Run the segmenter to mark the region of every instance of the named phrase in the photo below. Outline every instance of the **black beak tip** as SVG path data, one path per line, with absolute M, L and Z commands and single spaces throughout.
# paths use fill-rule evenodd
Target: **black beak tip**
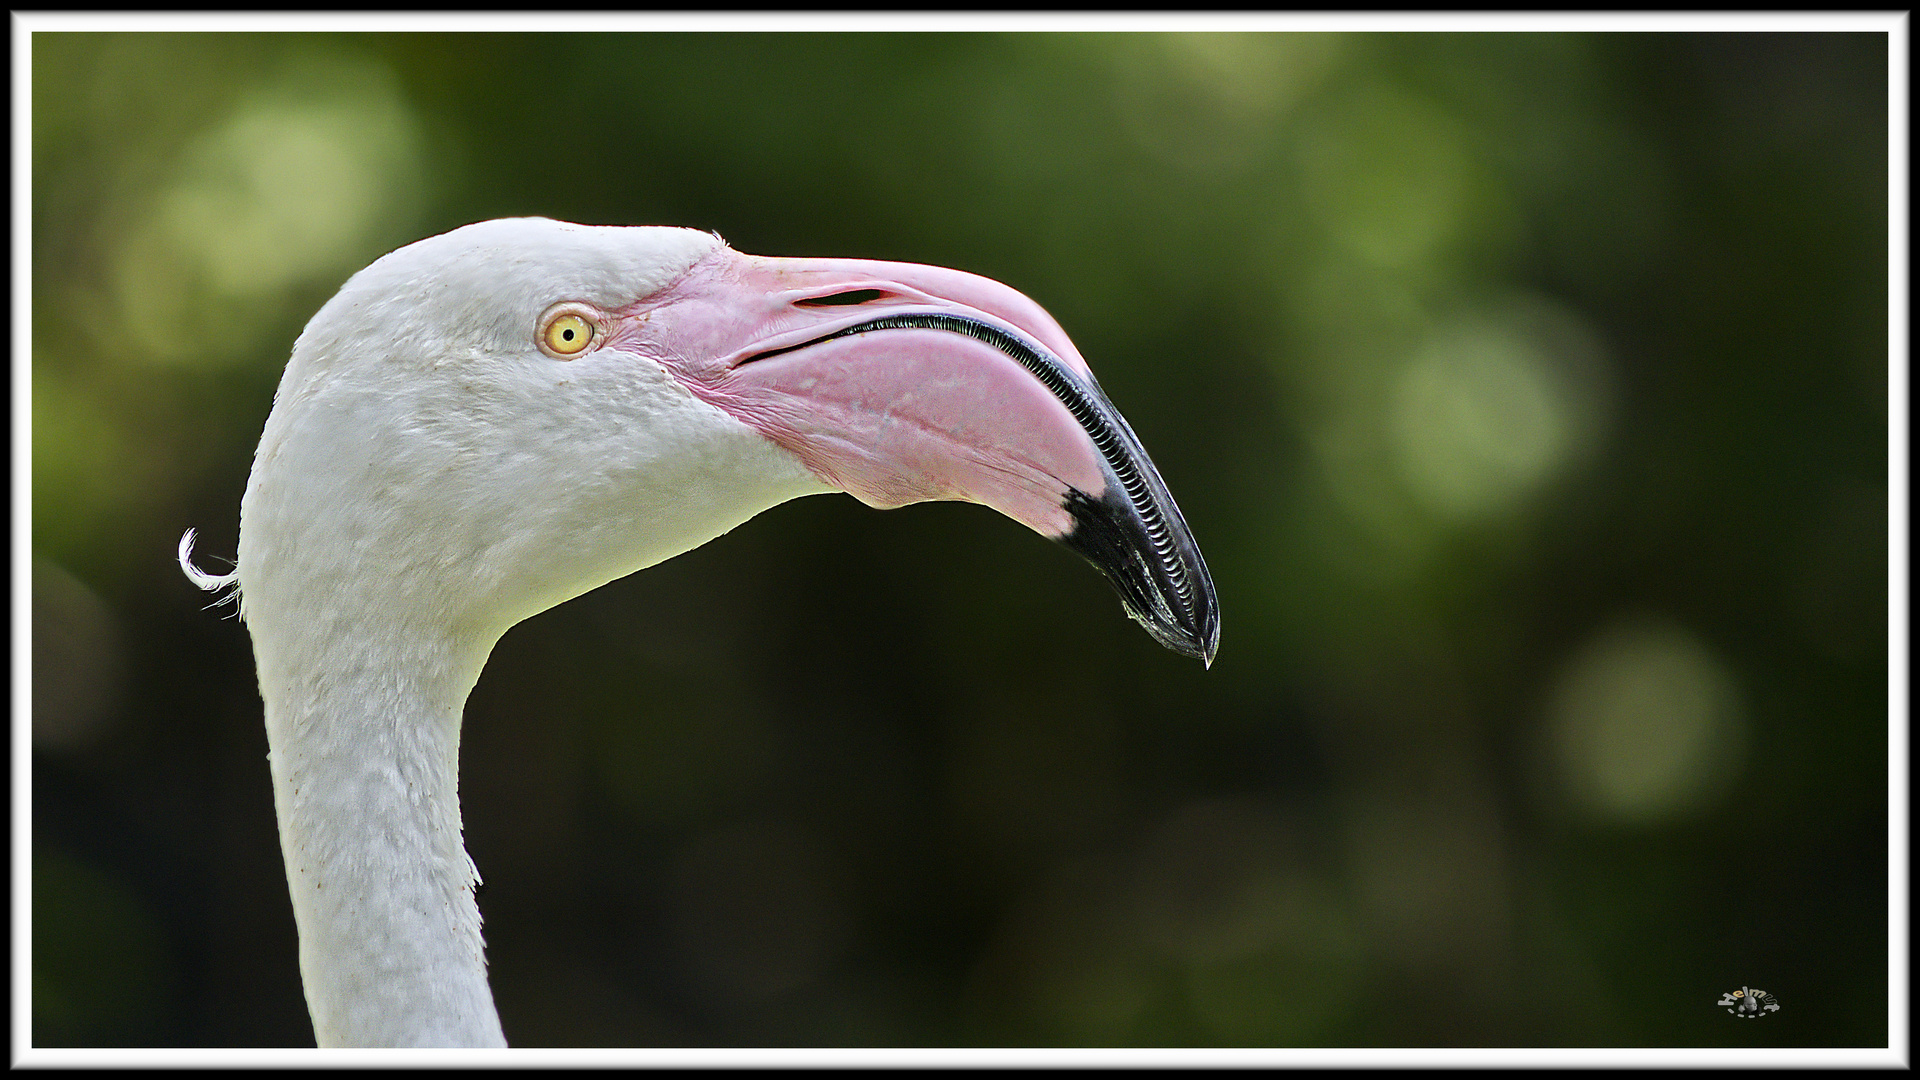
M 1218 650 L 1219 636 L 1219 622 L 1217 608 L 1209 603 L 1201 632 L 1197 639 L 1200 646 L 1197 657 L 1202 660 L 1205 668 L 1210 669 Z
M 1063 505 L 1075 519 L 1075 527 L 1059 539 L 1099 569 L 1116 589 L 1129 616 L 1137 622 L 1164 648 L 1201 660 L 1209 669 L 1217 652 L 1219 635 L 1218 605 L 1210 574 L 1182 520 L 1164 548 L 1158 546 L 1131 505 L 1113 496 L 1096 500 L 1072 490 Z
M 1160 617 L 1148 616 L 1136 611 L 1128 604 L 1129 614 L 1146 627 L 1151 635 L 1164 646 L 1178 653 L 1201 660 L 1209 670 L 1217 653 L 1219 638 L 1219 622 L 1217 601 L 1203 563 L 1197 568 L 1200 588 L 1191 608 L 1169 612 L 1164 610 Z

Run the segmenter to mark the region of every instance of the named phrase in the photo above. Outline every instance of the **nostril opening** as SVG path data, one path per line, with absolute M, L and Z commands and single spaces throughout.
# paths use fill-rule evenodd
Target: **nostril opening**
M 820 297 L 804 299 L 794 302 L 800 306 L 847 306 L 863 304 L 882 298 L 888 294 L 876 289 L 859 289 Z

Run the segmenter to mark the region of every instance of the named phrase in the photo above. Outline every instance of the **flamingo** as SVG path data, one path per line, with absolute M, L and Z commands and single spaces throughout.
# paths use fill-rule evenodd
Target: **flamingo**
M 395 250 L 353 275 L 296 339 L 242 498 L 235 571 L 217 576 L 194 566 L 189 529 L 177 557 L 193 584 L 237 599 L 254 645 L 281 845 L 299 938 L 299 969 L 319 1046 L 506 1046 L 486 975 L 475 866 L 463 845 L 456 772 L 464 702 L 494 644 L 511 625 L 600 585 L 694 548 L 788 498 L 842 490 L 879 509 L 934 499 L 981 502 L 1084 555 L 1113 582 L 1128 614 L 1165 646 L 1210 664 L 1218 644 L 1217 602 L 1204 560 L 1157 471 L 1064 332 L 1036 303 L 1006 285 L 963 272 L 908 263 L 746 256 L 711 234 L 685 228 L 596 226 L 520 217 L 475 223 Z

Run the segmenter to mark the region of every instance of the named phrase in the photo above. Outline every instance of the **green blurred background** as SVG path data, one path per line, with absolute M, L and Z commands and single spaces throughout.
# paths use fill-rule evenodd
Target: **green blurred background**
M 246 630 L 179 575 L 173 545 L 193 525 L 206 567 L 233 553 L 248 462 L 293 337 L 348 274 L 395 246 L 478 219 L 515 215 L 713 228 L 744 252 L 936 262 L 1004 280 L 1041 302 L 1072 335 L 1155 458 L 1211 563 L 1224 618 L 1213 671 L 1154 646 L 1078 559 L 981 507 L 939 503 L 879 514 L 842 495 L 790 502 L 705 547 L 531 619 L 501 640 L 468 705 L 461 790 L 501 1017 L 515 1045 L 1883 1045 L 1887 1042 L 1888 64 L 1885 34 L 37 35 L 32 38 L 33 1041 L 38 1045 L 310 1046 Z M 1742 985 L 1773 992 L 1783 1010 L 1749 1025 L 1714 1006 Z

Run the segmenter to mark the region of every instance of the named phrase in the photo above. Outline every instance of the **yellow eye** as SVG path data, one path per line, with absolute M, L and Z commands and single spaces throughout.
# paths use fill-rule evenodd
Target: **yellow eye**
M 549 322 L 543 332 L 543 342 L 548 352 L 561 357 L 569 357 L 579 353 L 592 344 L 595 334 L 595 326 L 582 316 L 574 313 L 563 313 Z

